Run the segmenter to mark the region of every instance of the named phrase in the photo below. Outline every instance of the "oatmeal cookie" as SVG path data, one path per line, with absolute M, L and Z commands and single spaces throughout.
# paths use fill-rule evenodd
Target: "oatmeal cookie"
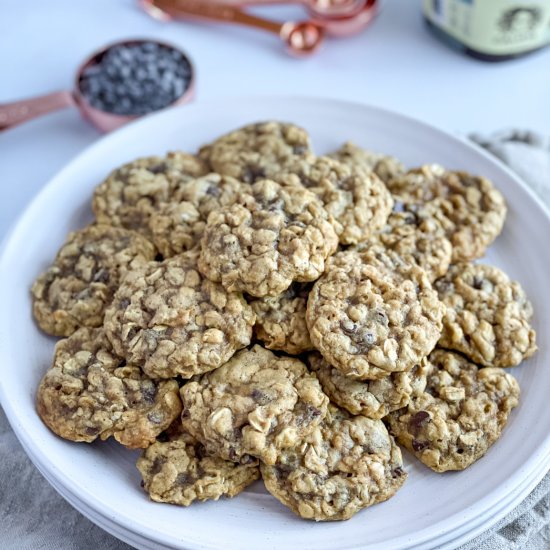
M 36 404 L 38 413 L 46 425 L 59 436 L 76 442 L 91 442 L 98 438 L 104 440 L 111 436 L 128 448 L 144 448 L 154 442 L 156 437 L 170 425 L 181 412 L 178 383 L 173 380 L 164 381 L 152 380 L 143 374 L 138 366 L 128 364 L 114 355 L 101 329 L 80 328 L 67 339 L 62 340 L 56 345 L 53 365 L 44 376 L 38 388 Z
M 351 248 L 360 252 L 367 250 L 374 244 L 379 244 L 388 249 L 396 252 L 409 264 L 416 265 L 425 271 L 432 282 L 446 273 L 450 264 L 452 253 L 452 247 L 438 221 L 418 205 L 395 202 L 394 211 L 389 217 L 385 226 L 368 240 Z
M 414 391 L 424 390 L 428 362 L 425 358 L 409 372 L 403 372 L 393 373 L 383 379 L 362 381 L 353 379 L 344 375 L 341 371 L 333 367 L 318 352 L 308 355 L 308 364 L 310 368 L 317 376 L 325 393 L 327 394 L 331 401 L 355 415 L 363 415 L 376 420 L 382 418 L 392 411 L 400 409 L 407 405 Z
M 256 315 L 256 323 L 254 329 L 257 338 L 263 342 L 268 349 L 280 350 L 295 355 L 314 349 L 310 339 L 305 316 L 308 296 L 312 287 L 312 283 L 293 283 L 287 290 L 280 295 L 251 301 L 250 304 Z
M 441 334 L 444 307 L 438 299 L 424 271 L 417 267 L 402 263 L 398 270 L 364 254 L 348 251 L 335 256 L 324 275 L 316 282 L 309 296 L 306 317 L 312 342 L 328 362 L 348 376 L 359 379 L 381 379 L 395 372 L 409 371 L 425 357 L 435 346 Z
M 403 484 L 407 476 L 403 468 L 401 452 L 381 421 L 359 416 L 354 417 L 331 405 L 324 421 L 303 441 L 294 448 L 282 452 L 274 465 L 260 464 L 262 476 L 268 492 L 302 518 L 320 521 L 345 520 L 350 518 L 361 509 L 389 499 Z
M 333 217 L 335 229 L 341 244 L 348 245 L 363 241 L 384 225 L 392 209 L 393 202 L 390 194 L 381 180 L 373 173 L 357 167 L 353 168 L 329 157 L 313 157 L 295 161 L 286 171 L 277 176 L 276 180 L 284 184 L 293 186 L 300 185 L 315 193 L 321 200 L 327 212 Z
M 57 336 L 68 336 L 81 326 L 96 327 L 102 324 L 105 309 L 110 303 L 123 275 L 129 270 L 140 267 L 155 257 L 156 250 L 150 242 L 135 232 L 103 225 L 91 225 L 83 229 L 69 234 L 67 240 L 58 253 L 52 266 L 39 276 L 32 288 L 33 314 L 41 329 L 49 334 Z
M 337 248 L 338 240 L 327 214 L 316 195 L 298 186 L 284 187 L 270 180 L 261 180 L 252 185 L 250 193 L 242 193 L 238 204 L 215 211 L 210 214 L 201 243 L 201 254 L 199 260 L 199 268 L 208 278 L 221 284 L 230 291 L 243 291 L 255 297 L 275 296 L 286 290 L 293 281 L 305 282 L 317 279 L 324 269 L 326 260 Z
M 151 215 L 157 212 L 162 205 L 171 201 L 174 194 L 180 185 L 209 172 L 206 163 L 194 156 L 181 152 L 172 152 L 163 157 L 148 157 L 135 160 L 113 171 L 106 180 L 97 187 L 94 193 L 92 207 L 98 222 L 134 230 L 150 238 L 149 221 Z
M 327 411 L 328 397 L 322 392 L 318 381 L 298 359 L 278 356 L 256 344 L 252 349 L 239 352 L 221 368 L 194 379 L 181 388 L 181 396 L 183 404 L 182 421 L 184 429 L 201 441 L 209 452 L 227 460 L 247 462 L 249 455 L 259 458 L 269 464 L 273 464 L 281 450 L 293 446 L 321 422 Z
M 351 142 L 347 142 L 335 151 L 326 155 L 352 167 L 360 167 L 366 170 L 374 172 L 383 182 L 387 182 L 396 177 L 401 175 L 405 172 L 405 168 L 401 162 L 396 158 L 360 148 Z
M 453 247 L 452 262 L 467 261 L 483 256 L 486 249 L 501 232 L 507 211 L 506 203 L 502 195 L 488 179 L 471 175 L 465 172 L 449 171 L 438 165 L 427 165 L 420 168 L 409 171 L 402 176 L 395 178 L 388 183 L 388 187 L 397 200 L 410 203 L 424 203 L 426 207 L 442 226 Z
M 435 283 L 435 287 L 447 309 L 443 319 L 443 332 L 438 346 L 459 351 L 476 363 L 488 367 L 509 367 L 518 365 L 522 360 L 534 354 L 536 350 L 536 334 L 530 323 L 533 313 L 533 308 L 520 284 L 510 280 L 508 276 L 496 267 L 479 264 L 458 264 L 451 267 L 447 275 Z
M 165 259 L 191 249 L 198 244 L 203 233 L 208 216 L 212 211 L 234 204 L 241 193 L 248 190 L 249 186 L 238 181 L 233 178 L 212 173 L 181 185 L 176 192 L 172 202 L 164 204 L 150 217 L 149 224 L 151 239 Z
M 208 163 L 215 172 L 232 177 L 247 183 L 253 183 L 261 179 L 272 178 L 276 175 L 292 160 L 305 156 L 311 152 L 311 145 L 308 133 L 303 129 L 292 124 L 269 121 L 248 125 L 227 134 L 219 138 L 211 144 L 200 149 L 199 156 Z
M 414 396 L 407 407 L 392 413 L 385 419 L 398 442 L 403 445 L 428 467 L 438 472 L 464 469 L 483 456 L 500 435 L 506 424 L 511 410 L 517 405 L 520 391 L 517 381 L 501 368 L 479 368 L 464 357 L 452 352 L 436 349 L 429 357 L 431 366 L 428 372 L 426 390 Z
M 182 432 L 176 436 L 171 437 L 166 441 L 160 440 L 147 448 L 137 462 L 137 467 L 143 477 L 143 487 L 153 501 L 188 506 L 195 501 L 218 500 L 221 496 L 234 497 L 259 477 L 258 462 L 253 460 L 246 464 L 239 464 L 208 455 L 204 447 L 189 434 Z
M 112 304 L 106 312 L 104 326 L 107 335 L 117 353 L 132 363 L 139 364 L 150 377 L 169 378 L 179 375 L 185 378 L 217 368 L 227 361 L 235 351 L 250 344 L 255 315 L 240 293 L 227 291 L 220 285 L 202 277 L 196 267 L 197 251 L 190 251 L 160 263 L 154 262 L 128 273 L 116 293 Z

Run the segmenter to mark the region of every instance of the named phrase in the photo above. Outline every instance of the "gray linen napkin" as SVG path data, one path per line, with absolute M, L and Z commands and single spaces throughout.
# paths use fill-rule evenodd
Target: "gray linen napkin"
M 129 550 L 131 547 L 108 534 L 85 518 L 67 503 L 49 485 L 28 459 L 12 431 L 2 410 L 0 408 L 0 548 L 4 550 L 77 550 L 92 548 L 96 550 Z M 459 548 L 461 550 L 550 550 L 550 472 L 524 501 L 491 529 Z M 545 139 L 530 132 L 508 131 L 485 137 L 474 134 L 471 138 L 510 165 L 541 196 L 550 209 L 550 139 Z

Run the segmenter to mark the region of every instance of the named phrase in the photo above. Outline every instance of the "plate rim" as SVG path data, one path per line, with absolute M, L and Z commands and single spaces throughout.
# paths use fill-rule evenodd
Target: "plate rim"
M 527 194 L 541 212 L 550 227 L 550 213 L 540 198 L 514 172 L 498 159 L 464 137 L 449 132 L 437 126 L 396 111 L 359 102 L 302 95 L 283 96 L 279 95 L 255 95 L 231 98 L 231 102 L 302 101 L 318 103 L 320 110 L 324 104 L 339 105 L 344 108 L 357 108 L 400 119 L 451 140 L 458 142 L 480 155 L 506 173 L 511 180 Z M 168 111 L 175 111 L 171 109 L 150 115 L 101 138 L 88 146 L 54 174 L 18 217 L 15 223 L 9 228 L 0 247 L 0 279 L 12 246 L 14 238 L 20 228 L 24 226 L 26 221 L 42 202 L 44 197 L 55 187 L 55 181 L 60 180 L 96 148 L 102 147 L 105 142 L 115 139 L 120 135 L 131 131 L 140 125 L 145 126 L 153 119 L 165 117 Z M 30 458 L 42 473 L 42 468 L 51 473 L 46 455 L 40 456 L 28 451 L 34 447 L 28 442 L 32 437 L 18 420 L 12 404 L 5 391 L 3 380 L 0 376 L 0 400 L 11 426 Z M 546 458 L 550 458 L 550 433 L 529 459 L 530 473 L 534 468 L 533 464 L 540 463 Z M 86 498 L 81 498 L 73 492 L 69 486 L 65 486 L 61 480 L 56 480 L 79 501 L 102 515 L 98 499 L 91 494 L 86 493 Z M 130 531 L 144 536 L 145 527 L 136 524 L 130 525 L 123 515 L 118 514 L 117 524 Z M 458 529 L 467 527 L 467 521 L 458 521 L 460 514 L 455 513 L 447 518 L 446 525 L 453 519 L 451 526 L 446 530 L 449 535 Z M 422 545 L 430 543 L 434 536 L 428 534 L 429 528 L 415 533 L 415 539 Z M 490 502 L 495 500 L 494 489 L 476 504 L 484 503 L 484 509 L 490 508 Z M 522 473 L 517 471 L 508 481 L 513 480 L 513 486 L 516 492 L 521 485 Z M 198 541 L 192 541 L 190 545 L 186 541 L 186 548 L 193 549 L 208 548 Z M 209 104 L 220 104 L 222 99 L 211 99 L 200 102 L 203 106 Z M 166 535 L 155 530 L 154 533 L 161 536 L 163 540 L 167 540 Z M 503 512 L 495 522 L 507 513 Z M 4 290 L 0 285 L 0 295 Z M 0 338 L 0 352 L 2 347 L 2 342 Z M 177 109 L 186 109 L 185 105 Z M 49 477 L 43 474 L 51 484 Z M 396 548 L 405 546 L 391 546 Z

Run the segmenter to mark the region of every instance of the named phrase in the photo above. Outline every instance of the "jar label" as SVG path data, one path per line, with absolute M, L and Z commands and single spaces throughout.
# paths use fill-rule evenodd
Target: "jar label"
M 424 0 L 424 13 L 428 20 L 454 38 L 473 50 L 486 54 L 503 55 L 516 54 L 539 48 L 550 43 L 550 1 L 544 0 Z

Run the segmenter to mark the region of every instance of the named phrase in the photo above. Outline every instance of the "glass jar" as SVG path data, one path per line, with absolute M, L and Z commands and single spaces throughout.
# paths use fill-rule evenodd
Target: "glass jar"
M 505 60 L 524 55 L 550 44 L 550 0 L 424 0 L 424 16 L 428 25 L 437 35 L 448 43 L 460 48 L 466 53 L 480 59 L 494 61 Z

